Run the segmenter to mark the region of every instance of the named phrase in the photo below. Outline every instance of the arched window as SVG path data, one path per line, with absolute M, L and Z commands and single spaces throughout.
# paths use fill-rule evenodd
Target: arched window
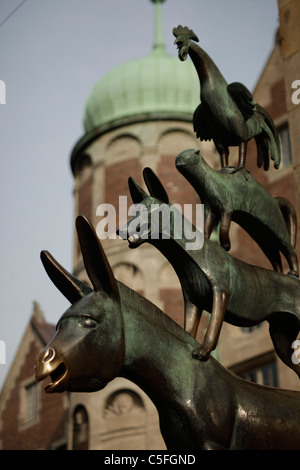
M 75 408 L 73 415 L 73 437 L 72 450 L 88 450 L 89 446 L 89 428 L 88 415 L 85 408 L 81 404 Z

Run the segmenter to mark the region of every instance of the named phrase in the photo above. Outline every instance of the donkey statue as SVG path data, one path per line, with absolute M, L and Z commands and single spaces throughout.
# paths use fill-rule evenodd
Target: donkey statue
M 137 384 L 150 398 L 158 410 L 162 435 L 168 449 L 175 451 L 215 449 L 270 449 L 300 449 L 300 393 L 261 386 L 241 379 L 224 368 L 212 357 L 203 362 L 194 359 L 191 352 L 199 346 L 196 340 L 154 305 L 138 294 L 116 280 L 100 243 L 92 226 L 86 218 L 79 216 L 76 223 L 85 266 L 93 289 L 70 274 L 47 252 L 42 252 L 41 257 L 46 270 L 53 282 L 72 304 L 59 320 L 55 336 L 36 359 L 36 379 L 40 381 L 50 377 L 51 382 L 45 389 L 47 393 L 70 391 L 81 392 L 91 392 L 103 389 L 107 383 L 118 376 L 127 378 Z
M 230 172 L 230 166 L 217 171 L 211 168 L 202 156 L 198 150 L 188 149 L 177 155 L 175 163 L 178 170 L 189 182 L 195 189 L 204 205 L 205 213 L 205 235 L 209 238 L 216 225 L 220 222 L 219 238 L 221 246 L 229 251 L 231 246 L 229 235 L 231 220 L 239 224 L 257 243 L 270 261 L 276 271 L 282 272 L 282 266 L 280 252 L 284 254 L 290 269 L 290 274 L 299 276 L 298 262 L 295 247 L 296 243 L 297 221 L 295 210 L 290 202 L 282 197 L 273 197 L 249 174 L 244 178 L 245 169 L 234 173 Z
M 269 324 L 270 334 L 276 351 L 281 360 L 300 376 L 300 365 L 292 362 L 291 346 L 299 333 L 300 327 L 300 282 L 298 278 L 247 264 L 232 256 L 216 243 L 206 238 L 201 249 L 186 250 L 187 241 L 184 235 L 175 235 L 174 219 L 170 217 L 170 231 L 166 234 L 158 226 L 159 235 L 151 236 L 151 222 L 154 212 L 159 210 L 162 205 L 171 206 L 166 192 L 161 182 L 150 168 L 145 168 L 143 174 L 150 195 L 130 176 L 129 181 L 129 189 L 134 203 L 141 208 L 140 212 L 146 220 L 140 223 L 139 233 L 131 233 L 136 215 L 132 216 L 127 223 L 118 229 L 118 235 L 129 241 L 129 247 L 134 248 L 145 242 L 154 246 L 166 257 L 173 267 L 180 281 L 185 305 L 185 330 L 195 338 L 203 309 L 210 312 L 211 316 L 202 344 L 194 351 L 193 356 L 205 361 L 216 346 L 223 321 L 239 326 L 250 327 L 267 320 Z M 184 221 L 181 226 L 185 226 Z

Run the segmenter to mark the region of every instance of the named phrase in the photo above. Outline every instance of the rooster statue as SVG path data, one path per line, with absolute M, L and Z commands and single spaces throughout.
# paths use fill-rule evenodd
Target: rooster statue
M 221 159 L 221 167 L 228 167 L 229 146 L 239 146 L 239 157 L 238 166 L 232 171 L 237 171 L 245 167 L 248 140 L 255 139 L 257 148 L 257 165 L 268 171 L 271 158 L 274 162 L 274 168 L 278 168 L 281 160 L 279 138 L 272 120 L 264 108 L 257 104 L 249 90 L 241 83 L 228 84 L 215 64 L 205 51 L 193 41 L 200 41 L 193 31 L 180 25 L 172 31 L 176 38 L 175 43 L 178 48 L 178 56 L 183 62 L 190 55 L 198 75 L 200 83 L 200 96 L 201 104 L 196 108 L 193 118 L 194 131 L 200 140 L 213 140 Z

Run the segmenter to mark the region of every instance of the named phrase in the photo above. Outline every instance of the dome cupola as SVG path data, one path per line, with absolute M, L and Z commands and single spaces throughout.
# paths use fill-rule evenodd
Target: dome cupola
M 199 102 L 199 81 L 194 67 L 191 61 L 183 63 L 166 52 L 162 32 L 161 6 L 162 0 L 152 0 L 155 4 L 155 37 L 152 51 L 148 56 L 135 60 L 130 61 L 115 68 L 105 75 L 96 83 L 87 99 L 84 116 L 84 130 L 88 133 L 104 126 L 109 128 L 124 124 L 127 120 L 136 122 L 140 120 L 165 118 L 166 119 L 178 119 L 191 120 L 192 115 Z

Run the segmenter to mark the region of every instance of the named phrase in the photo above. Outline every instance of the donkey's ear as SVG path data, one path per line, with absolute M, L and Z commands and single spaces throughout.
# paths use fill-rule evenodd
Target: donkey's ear
M 136 204 L 142 202 L 145 198 L 150 197 L 136 181 L 134 178 L 130 177 L 129 176 L 128 183 L 129 189 L 133 203 Z
M 119 300 L 119 290 L 113 272 L 95 231 L 88 219 L 86 217 L 79 215 L 76 220 L 76 226 L 84 262 L 87 273 L 91 281 L 95 291 L 104 291 L 110 296 Z
M 144 180 L 149 191 L 151 196 L 154 197 L 167 204 L 169 203 L 169 199 L 166 191 L 164 187 L 159 179 L 156 175 L 151 168 L 147 167 L 143 170 L 143 174 Z
M 61 292 L 72 304 L 79 300 L 83 297 L 89 294 L 92 290 L 89 286 L 72 275 L 61 266 L 54 258 L 50 253 L 46 251 L 42 251 L 40 257 L 41 255 L 41 260 L 48 275 L 54 284 Z

